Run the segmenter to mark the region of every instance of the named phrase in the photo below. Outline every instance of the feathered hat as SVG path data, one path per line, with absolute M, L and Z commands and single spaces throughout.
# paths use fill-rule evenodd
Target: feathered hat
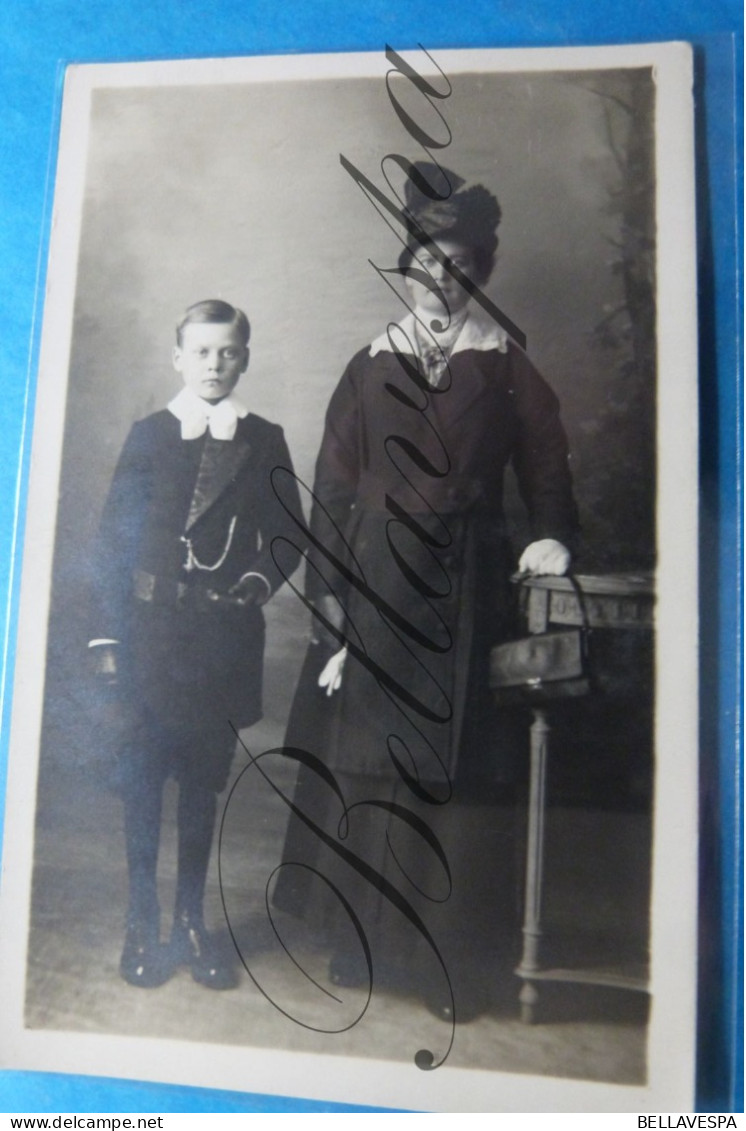
M 405 188 L 405 201 L 408 214 L 435 242 L 444 238 L 456 240 L 472 250 L 478 282 L 485 282 L 491 272 L 498 243 L 496 231 L 501 219 L 501 210 L 497 199 L 483 184 L 467 185 L 466 181 L 451 171 L 433 163 L 420 161 L 413 164 Z M 400 256 L 399 263 L 404 269 L 423 245 L 411 234 L 407 246 Z

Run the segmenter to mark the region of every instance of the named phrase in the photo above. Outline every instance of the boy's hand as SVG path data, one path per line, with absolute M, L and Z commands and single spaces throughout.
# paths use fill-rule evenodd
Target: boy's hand
M 98 644 L 89 648 L 90 665 L 93 676 L 99 682 L 109 684 L 116 684 L 118 677 L 117 646 L 113 644 Z
M 270 595 L 269 584 L 262 575 L 250 573 L 245 575 L 225 594 L 220 594 L 213 590 L 208 590 L 207 595 L 210 600 L 214 602 L 233 605 L 239 607 L 247 607 L 253 605 L 260 606 L 264 604 Z

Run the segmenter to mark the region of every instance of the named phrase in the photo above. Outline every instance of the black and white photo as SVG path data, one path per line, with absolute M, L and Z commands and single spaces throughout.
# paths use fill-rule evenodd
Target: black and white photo
M 690 51 L 682 44 L 643 47 L 480 52 L 381 49 L 380 54 L 71 67 L 67 75 L 36 406 L 8 786 L 9 876 L 2 915 L 24 925 L 3 947 L 14 1064 L 434 1110 L 685 1110 L 692 1105 L 696 973 L 696 360 Z

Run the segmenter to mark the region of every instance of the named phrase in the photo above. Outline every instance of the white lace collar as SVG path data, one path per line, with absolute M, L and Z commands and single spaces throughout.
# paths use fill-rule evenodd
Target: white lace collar
M 495 349 L 506 354 L 508 346 L 508 334 L 480 308 L 470 308 L 466 321 L 451 351 L 451 355 L 468 349 L 481 350 L 490 350 Z M 415 346 L 415 313 L 410 313 L 396 325 L 402 331 L 401 335 L 394 335 L 394 342 L 409 340 Z M 387 331 L 375 338 L 370 347 L 370 356 L 374 356 L 380 352 L 395 352 Z M 431 316 L 422 314 L 421 319 L 426 325 Z

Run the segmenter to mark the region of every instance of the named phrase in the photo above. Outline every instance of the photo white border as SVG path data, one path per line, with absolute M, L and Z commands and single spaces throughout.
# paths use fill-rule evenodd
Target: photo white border
M 550 71 L 653 66 L 656 80 L 657 320 L 658 380 L 658 561 L 654 843 L 651 933 L 652 967 L 647 1086 L 641 1087 L 443 1067 L 429 1074 L 409 1064 L 238 1047 L 24 1029 L 23 1008 L 33 849 L 33 833 L 49 597 L 66 391 L 60 377 L 68 368 L 92 91 L 101 86 L 207 85 L 373 76 L 383 79 L 387 67 L 383 52 L 373 53 L 70 66 L 66 78 L 36 402 L 40 407 L 34 428 L 16 655 L 3 865 L 0 979 L 4 1016 L 0 1061 L 6 1067 L 113 1076 L 433 1111 L 667 1111 L 693 1109 L 696 1020 L 696 946 L 698 790 L 697 609 L 697 353 L 692 56 L 687 44 L 651 44 L 616 47 L 432 51 L 437 64 L 449 75 L 464 71 Z M 401 52 L 421 70 L 422 52 Z

